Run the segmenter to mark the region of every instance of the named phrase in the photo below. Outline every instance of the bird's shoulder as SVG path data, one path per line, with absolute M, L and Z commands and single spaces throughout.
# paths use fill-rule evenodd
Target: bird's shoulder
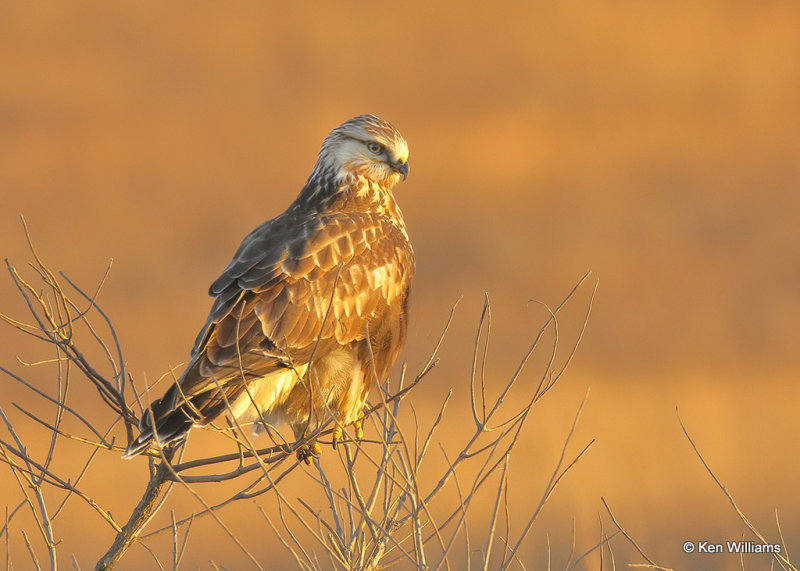
M 259 225 L 245 237 L 228 265 L 210 288 L 209 293 L 216 297 L 232 287 L 241 290 L 262 290 L 279 280 L 314 279 L 356 259 L 361 264 L 379 263 L 382 258 L 402 256 L 404 263 L 413 262 L 413 251 L 403 228 L 391 218 L 380 212 L 345 210 L 322 212 L 298 212 L 291 209 L 278 216 Z

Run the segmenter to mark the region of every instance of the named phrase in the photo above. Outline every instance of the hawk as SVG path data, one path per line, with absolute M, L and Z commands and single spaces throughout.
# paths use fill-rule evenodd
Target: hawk
M 205 426 L 227 412 L 239 426 L 252 424 L 255 432 L 284 423 L 290 425 L 297 440 L 335 417 L 334 442 L 342 436 L 342 428 L 354 424 L 360 436 L 360 423 L 371 383 L 384 380 L 405 343 L 410 288 L 414 273 L 414 256 L 401 212 L 391 189 L 409 174 L 407 142 L 388 122 L 372 115 L 360 115 L 341 124 L 326 137 L 306 184 L 285 212 L 253 229 L 244 239 L 227 267 L 209 289 L 215 299 L 210 314 L 194 345 L 188 366 L 160 399 L 155 400 L 139 421 L 140 434 L 122 455 L 128 459 L 144 451 L 152 442 L 161 447 L 182 441 L 192 426 Z M 320 449 L 316 444 L 297 453 L 306 460 Z

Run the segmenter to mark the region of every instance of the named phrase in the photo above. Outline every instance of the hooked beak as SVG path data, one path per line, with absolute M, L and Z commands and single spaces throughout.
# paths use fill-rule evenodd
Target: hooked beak
M 408 175 L 409 171 L 409 166 L 408 162 L 395 162 L 392 166 L 395 171 L 399 173 L 403 176 L 403 181 L 405 181 Z

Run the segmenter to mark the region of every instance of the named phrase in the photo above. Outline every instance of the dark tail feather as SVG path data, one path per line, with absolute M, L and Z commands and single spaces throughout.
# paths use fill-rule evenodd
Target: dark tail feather
M 159 414 L 161 401 L 156 401 L 152 406 L 157 416 L 156 427 L 154 432 L 150 411 L 145 411 L 139 423 L 140 434 L 126 449 L 122 455 L 122 459 L 130 459 L 140 454 L 150 446 L 151 442 L 155 442 L 161 448 L 182 441 L 195 421 L 183 411 L 182 407 L 169 411 L 164 414 Z
M 141 433 L 126 449 L 122 456 L 123 459 L 130 459 L 138 455 L 147 448 L 148 448 L 153 436 L 152 432 L 150 433 Z

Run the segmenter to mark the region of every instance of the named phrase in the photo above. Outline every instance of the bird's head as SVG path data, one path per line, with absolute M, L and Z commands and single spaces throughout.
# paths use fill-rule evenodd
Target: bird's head
M 332 168 L 338 177 L 347 175 L 362 176 L 389 190 L 401 179 L 405 180 L 409 172 L 408 159 L 408 146 L 402 135 L 387 122 L 373 115 L 361 115 L 347 121 L 332 131 L 325 140 L 319 154 L 318 166 Z

